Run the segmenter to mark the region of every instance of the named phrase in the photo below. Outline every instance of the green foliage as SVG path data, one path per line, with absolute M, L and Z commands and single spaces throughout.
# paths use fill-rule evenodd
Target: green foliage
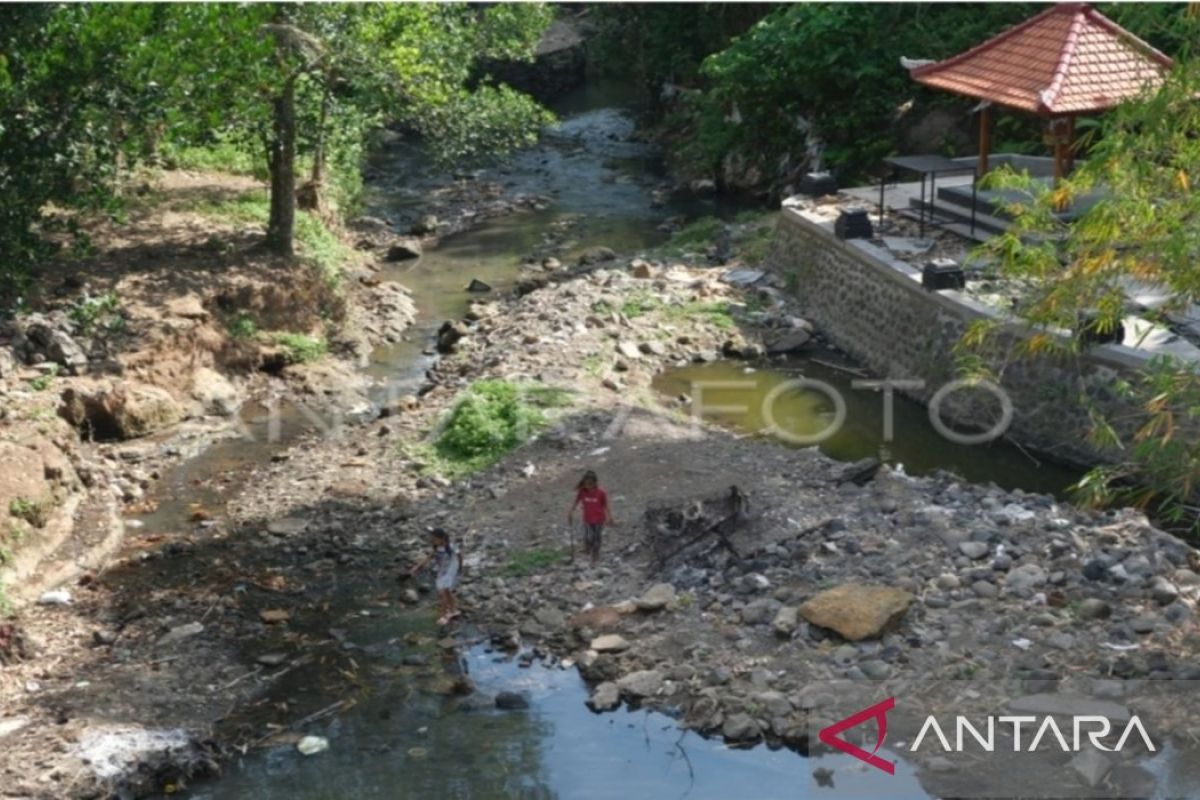
M 30 380 L 29 385 L 31 389 L 37 392 L 45 391 L 51 384 L 53 380 L 58 374 L 58 364 L 50 364 L 49 371 Z
M 79 328 L 81 333 L 87 334 L 93 331 L 97 325 L 111 331 L 123 329 L 124 319 L 120 312 L 120 301 L 115 292 L 109 292 L 96 297 L 86 297 L 75 304 L 70 311 L 69 315 Z
M 490 465 L 543 429 L 547 423 L 546 409 L 564 407 L 570 400 L 570 393 L 565 390 L 537 385 L 523 385 L 501 380 L 483 380 L 475 383 L 460 397 L 428 450 L 422 454 L 432 459 L 437 470 L 449 474 L 466 474 Z
M 1200 301 L 1200 263 L 1195 258 L 1200 200 L 1191 185 L 1200 178 L 1200 143 L 1191 132 L 1200 129 L 1200 110 L 1194 100 L 1200 88 L 1200 62 L 1178 63 L 1161 91 L 1108 113 L 1102 120 L 1088 160 L 1054 189 L 1007 171 L 992 177 L 993 184 L 1023 191 L 1027 200 L 1010 208 L 1015 221 L 1009 232 L 988 242 L 985 253 L 995 258 L 1006 278 L 1026 288 L 1017 312 L 1037 331 L 1021 346 L 1025 355 L 1069 358 L 1087 348 L 1080 335 L 1082 318 L 1091 318 L 1098 329 L 1111 329 L 1127 314 L 1126 286 L 1130 281 L 1162 288 L 1169 300 L 1150 316 L 1164 323 Z M 1133 379 L 1090 389 L 1072 400 L 1090 410 L 1093 443 L 1111 451 L 1120 461 L 1091 475 L 1078 487 L 1082 497 L 1094 503 L 1116 500 L 1154 506 L 1167 516 L 1182 518 L 1200 486 L 1200 365 L 1165 356 L 1156 358 Z M 1091 192 L 1101 198 L 1072 223 L 1063 222 L 1055 212 Z M 1135 416 L 1118 413 L 1104 395 L 1111 395 L 1140 410 Z M 971 344 L 977 351 L 993 341 L 986 330 L 975 330 Z M 1075 337 L 1061 337 L 1061 331 L 1075 331 Z
M 512 577 L 523 577 L 543 572 L 549 568 L 567 560 L 568 554 L 560 548 L 533 548 L 516 551 L 510 554 L 502 569 L 504 575 Z
M 252 152 L 243 143 L 216 136 L 212 142 L 205 144 L 192 144 L 185 142 L 167 142 L 160 155 L 163 165 L 172 169 L 230 173 L 251 176 L 264 181 L 269 175 L 266 162 L 258 152 Z
M 603 73 L 617 77 L 633 79 L 656 93 L 664 82 L 692 86 L 698 79 L 700 65 L 705 56 L 723 49 L 732 40 L 769 12 L 773 6 L 765 3 L 706 3 L 682 5 L 677 3 L 621 4 L 597 4 L 589 10 L 597 29 L 597 36 L 589 46 L 594 48 L 594 60 Z
M 273 341 L 284 348 L 290 363 L 311 363 L 325 356 L 328 352 L 328 345 L 324 338 L 301 333 L 281 332 L 273 335 Z
M 825 146 L 826 163 L 844 173 L 859 175 L 898 147 L 899 107 L 911 98 L 918 101 L 917 111 L 955 100 L 919 89 L 899 63 L 901 56 L 938 59 L 953 55 L 1038 12 L 1041 7 L 1027 3 L 989 5 L 912 3 L 904 4 L 794 4 L 776 10 L 723 51 L 706 58 L 701 69 L 711 84 L 703 99 L 699 139 L 760 155 L 765 166 L 785 154 L 803 157 L 806 133 L 796 122 L 801 116 L 814 126 Z M 710 163 L 718 163 L 723 151 L 707 153 Z M 735 107 L 742 122 L 728 120 Z
M 476 72 L 485 59 L 529 59 L 552 14 L 545 4 L 499 4 L 484 8 L 463 4 L 335 4 L 17 5 L 6 11 L 0 36 L 0 190 L 0 308 L 11 308 L 28 290 L 31 266 L 44 256 L 42 215 L 47 206 L 110 208 L 127 168 L 146 163 L 274 176 L 273 192 L 284 185 L 288 168 L 311 170 L 311 179 L 343 214 L 352 211 L 361 190 L 360 167 L 366 133 L 394 121 L 429 135 L 433 149 L 451 158 L 495 154 L 527 142 L 547 115 L 526 98 Z M 329 241 L 308 226 L 308 255 L 320 264 L 330 263 Z M 290 188 L 280 198 L 275 211 L 293 206 Z
M 227 319 L 226 326 L 230 336 L 236 340 L 247 340 L 255 338 L 258 333 L 258 325 L 253 315 L 248 312 L 243 311 Z
M 310 261 L 318 270 L 325 282 L 332 287 L 338 287 L 342 278 L 342 267 L 355 257 L 354 251 L 335 234 L 316 216 L 308 212 L 300 212 L 296 221 L 296 233 L 301 256 Z

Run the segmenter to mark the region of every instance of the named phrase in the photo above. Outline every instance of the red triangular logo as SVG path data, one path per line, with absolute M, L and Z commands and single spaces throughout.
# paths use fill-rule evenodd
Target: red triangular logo
M 856 713 L 819 731 L 819 740 L 825 744 L 862 761 L 893 776 L 895 769 L 894 763 L 887 761 L 875 754 L 882 745 L 886 737 L 887 727 L 886 713 L 895 707 L 895 698 L 891 697 L 879 703 Z M 868 752 L 840 737 L 839 734 L 872 718 L 877 722 L 878 732 L 876 744 L 872 752 Z

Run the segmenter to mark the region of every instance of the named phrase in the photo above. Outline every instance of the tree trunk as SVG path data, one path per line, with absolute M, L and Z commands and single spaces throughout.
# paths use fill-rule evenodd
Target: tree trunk
M 294 256 L 294 238 L 296 207 L 295 192 L 296 123 L 295 110 L 295 79 L 288 79 L 285 83 L 281 94 L 274 102 L 273 135 L 270 146 L 270 211 L 267 236 L 267 244 L 274 253 L 288 257 Z
M 327 77 L 323 93 L 314 151 L 311 180 L 320 190 L 325 181 L 326 169 L 326 147 L 328 118 L 332 95 L 332 77 Z

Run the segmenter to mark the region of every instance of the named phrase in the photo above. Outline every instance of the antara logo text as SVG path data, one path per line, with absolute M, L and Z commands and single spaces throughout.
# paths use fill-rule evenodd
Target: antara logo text
M 1076 715 L 1071 717 L 1071 723 L 1061 725 L 1054 716 L 1013 715 L 990 716 L 975 720 L 959 715 L 944 726 L 935 716 L 929 715 L 908 750 L 917 753 L 923 745 L 928 750 L 939 748 L 944 752 L 960 753 L 970 751 L 996 752 L 997 732 L 1008 733 L 1011 739 L 1013 752 L 1035 752 L 1040 749 L 1057 748 L 1064 752 L 1078 752 L 1085 744 L 1105 752 L 1120 752 L 1134 735 L 1141 739 L 1148 752 L 1157 751 L 1143 724 L 1135 714 L 1129 718 L 1114 746 L 1110 747 L 1103 742 L 1114 733 L 1112 722 L 1104 716 Z M 894 774 L 894 764 L 877 755 L 887 736 L 887 713 L 896 707 L 895 698 L 888 698 L 821 730 L 818 737 L 821 742 L 889 774 Z M 841 738 L 840 734 L 871 719 L 876 723 L 875 746 L 869 752 Z

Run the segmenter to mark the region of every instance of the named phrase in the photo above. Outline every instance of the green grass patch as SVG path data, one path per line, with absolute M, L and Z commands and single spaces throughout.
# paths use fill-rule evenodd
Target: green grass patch
M 407 456 L 422 463 L 425 471 L 432 471 L 451 477 L 466 475 L 489 466 L 545 428 L 548 423 L 547 410 L 570 405 L 572 393 L 563 389 L 532 384 L 516 384 L 502 379 L 477 381 L 462 393 L 432 441 L 406 447 L 404 451 Z
M 312 262 L 328 285 L 335 288 L 341 284 L 343 266 L 355 258 L 355 251 L 348 246 L 317 217 L 309 212 L 299 211 L 296 220 L 296 241 L 302 256 Z
M 313 265 L 328 285 L 336 287 L 341 283 L 343 266 L 355 258 L 355 251 L 345 243 L 315 215 L 307 211 L 297 210 L 295 225 L 295 240 L 300 257 Z M 227 199 L 202 198 L 191 204 L 188 209 L 222 223 L 237 225 L 267 225 L 269 218 L 269 201 L 265 191 L 252 191 Z
M 9 504 L 9 513 L 13 518 L 24 521 L 36 528 L 42 528 L 47 524 L 50 511 L 55 504 L 51 498 L 38 498 L 18 497 L 11 500 Z
M 640 290 L 632 295 L 621 305 L 620 310 L 623 315 L 629 319 L 634 319 L 656 310 L 663 306 L 661 299 L 648 290 Z
M 225 140 L 220 140 L 200 146 L 169 145 L 163 154 L 164 163 L 168 168 L 199 171 L 221 172 L 252 176 L 265 181 L 268 176 L 268 170 L 263 156 L 233 142 Z
M 504 575 L 512 577 L 523 577 L 544 571 L 550 567 L 567 560 L 568 555 L 562 548 L 551 548 L 547 547 L 522 550 L 511 553 L 501 570 Z
M 602 354 L 597 353 L 585 357 L 582 363 L 582 367 L 587 374 L 597 377 L 601 376 L 605 372 L 607 365 L 607 358 Z
M 666 318 L 673 321 L 678 321 L 700 317 L 705 318 L 708 322 L 721 329 L 728 330 L 734 328 L 734 322 L 731 305 L 727 302 L 713 301 L 695 301 L 686 303 L 663 306 L 663 313 Z
M 324 357 L 328 352 L 328 345 L 324 338 L 312 336 L 307 334 L 282 332 L 274 334 L 272 338 L 274 342 L 284 348 L 291 363 L 310 363 Z
M 54 378 L 58 376 L 59 368 L 57 364 L 50 364 L 49 371 L 30 380 L 29 385 L 32 390 L 38 392 L 42 392 L 49 388 Z
M 706 216 L 691 222 L 671 235 L 669 242 L 669 246 L 677 248 L 704 246 L 713 242 L 721 231 L 723 223 L 720 219 L 710 216 Z

